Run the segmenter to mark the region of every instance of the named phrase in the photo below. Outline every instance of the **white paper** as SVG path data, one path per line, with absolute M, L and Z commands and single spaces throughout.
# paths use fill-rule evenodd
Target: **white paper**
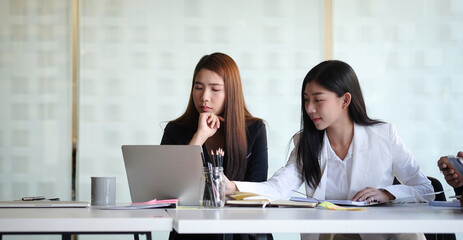
M 161 208 L 166 207 L 170 207 L 173 205 L 170 203 L 163 203 L 161 204 L 136 204 L 132 205 L 114 206 L 104 206 L 99 208 L 99 209 L 106 210 L 126 210 L 145 209 Z

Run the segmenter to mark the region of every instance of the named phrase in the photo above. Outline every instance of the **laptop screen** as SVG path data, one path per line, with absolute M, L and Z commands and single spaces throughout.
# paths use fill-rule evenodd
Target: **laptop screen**
M 201 146 L 181 145 L 123 145 L 122 150 L 132 202 L 145 202 L 154 199 L 160 200 L 167 199 L 179 199 L 179 205 L 191 205 L 195 206 L 199 205 L 200 185 L 200 181 L 203 170 L 201 155 L 202 150 Z

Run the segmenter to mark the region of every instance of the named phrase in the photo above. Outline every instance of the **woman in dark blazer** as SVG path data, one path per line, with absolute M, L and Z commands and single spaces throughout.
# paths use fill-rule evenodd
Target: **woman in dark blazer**
M 224 171 L 228 179 L 255 182 L 267 181 L 268 164 L 267 139 L 265 125 L 262 120 L 251 115 L 247 109 L 245 103 L 238 66 L 231 57 L 222 53 L 214 53 L 202 57 L 195 68 L 189 102 L 185 113 L 178 118 L 168 123 L 165 129 L 161 144 L 180 145 L 201 145 L 207 161 L 211 152 L 221 148 L 225 150 Z M 170 239 L 223 239 L 223 235 L 188 235 L 171 232 Z M 232 239 L 252 239 L 253 235 L 234 235 Z

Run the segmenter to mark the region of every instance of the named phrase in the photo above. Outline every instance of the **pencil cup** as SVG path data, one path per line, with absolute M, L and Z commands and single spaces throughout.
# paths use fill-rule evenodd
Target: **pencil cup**
M 115 205 L 116 201 L 116 177 L 91 177 L 91 206 L 106 206 Z
M 223 172 L 223 167 L 212 167 L 210 168 L 204 167 L 204 173 L 201 180 L 200 193 L 200 202 L 201 206 L 213 208 L 218 207 L 223 207 L 225 204 L 225 180 Z

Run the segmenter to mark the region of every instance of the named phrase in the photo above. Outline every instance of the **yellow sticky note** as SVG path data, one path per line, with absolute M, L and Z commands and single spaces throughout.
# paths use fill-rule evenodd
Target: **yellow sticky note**
M 320 206 L 321 206 L 331 210 L 336 210 L 353 211 L 358 211 L 362 209 L 360 208 L 348 208 L 339 206 L 327 201 L 324 201 L 317 205 Z
M 185 206 L 177 206 L 176 209 L 199 209 L 199 207 L 197 207 L 191 206 L 193 207 Z

